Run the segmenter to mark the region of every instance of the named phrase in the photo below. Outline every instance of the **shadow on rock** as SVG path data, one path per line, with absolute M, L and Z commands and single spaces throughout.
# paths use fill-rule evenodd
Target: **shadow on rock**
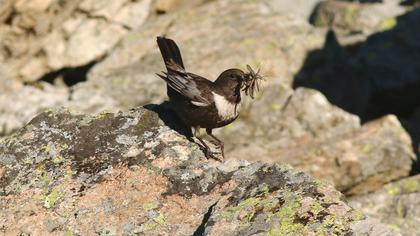
M 167 126 L 189 139 L 191 142 L 193 137 L 191 129 L 184 124 L 183 123 L 178 117 L 174 111 L 172 110 L 168 101 L 164 101 L 163 103 L 159 104 L 148 104 L 144 106 L 143 107 L 148 110 L 152 111 L 158 114 L 159 117 L 165 124 Z
M 395 114 L 399 119 L 411 136 L 415 153 L 419 156 L 420 127 L 418 123 L 420 97 L 420 28 L 418 22 L 420 22 L 420 9 L 415 9 L 392 20 L 393 24 L 389 26 L 387 30 L 370 35 L 365 41 L 345 46 L 340 45 L 333 31 L 329 31 L 326 37 L 324 48 L 309 53 L 300 71 L 295 77 L 293 87 L 307 87 L 316 89 L 322 92 L 328 99 L 332 103 L 347 111 L 359 116 L 364 123 L 388 114 Z M 416 162 L 412 170 L 413 174 L 420 172 L 420 163 Z

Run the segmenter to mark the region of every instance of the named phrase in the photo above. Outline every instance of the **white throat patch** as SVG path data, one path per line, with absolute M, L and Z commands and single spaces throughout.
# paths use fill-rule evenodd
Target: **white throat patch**
M 239 104 L 235 104 L 228 101 L 222 96 L 212 92 L 214 96 L 215 105 L 218 112 L 218 114 L 223 120 L 227 120 L 232 119 L 237 117 L 240 109 L 240 102 Z

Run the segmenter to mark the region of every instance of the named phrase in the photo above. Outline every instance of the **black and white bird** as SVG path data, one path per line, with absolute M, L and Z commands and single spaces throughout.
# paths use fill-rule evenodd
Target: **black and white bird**
M 215 144 L 220 148 L 223 159 L 224 157 L 224 145 L 222 141 L 212 134 L 212 129 L 221 127 L 230 124 L 238 117 L 241 106 L 241 91 L 253 98 L 255 90 L 259 90 L 259 81 L 263 78 L 259 74 L 254 72 L 248 64 L 247 67 L 250 72 L 245 72 L 239 69 L 229 69 L 222 72 L 214 82 L 195 74 L 186 71 L 183 62 L 179 48 L 173 40 L 163 37 L 157 37 L 157 43 L 166 66 L 167 71 L 157 75 L 167 82 L 167 94 L 170 100 L 170 105 L 181 120 L 188 126 L 192 128 L 192 133 L 200 142 L 207 158 L 213 158 L 217 159 L 214 154 L 200 136 L 200 128 L 205 128 L 208 135 L 213 138 Z

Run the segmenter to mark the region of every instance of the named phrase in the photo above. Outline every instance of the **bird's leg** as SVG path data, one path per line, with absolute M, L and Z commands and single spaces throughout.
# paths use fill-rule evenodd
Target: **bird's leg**
M 224 153 L 224 145 L 223 141 L 222 141 L 214 135 L 212 133 L 212 129 L 208 128 L 206 129 L 206 133 L 216 141 L 216 145 L 218 145 L 220 147 L 221 151 L 221 152 L 223 159 L 225 158 Z
M 206 157 L 208 158 L 212 158 L 218 160 L 211 151 L 210 147 L 205 143 L 203 139 L 201 139 L 200 134 L 200 127 L 193 127 L 193 136 L 199 140 L 202 146 L 202 148 L 204 152 Z

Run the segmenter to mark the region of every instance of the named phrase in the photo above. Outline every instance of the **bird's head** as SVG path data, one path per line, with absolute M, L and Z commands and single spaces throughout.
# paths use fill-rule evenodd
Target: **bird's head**
M 259 84 L 263 77 L 259 73 L 259 69 L 256 73 L 248 64 L 247 66 L 248 72 L 245 72 L 239 69 L 229 69 L 223 72 L 215 82 L 221 86 L 224 90 L 230 91 L 234 91 L 240 93 L 241 90 L 245 92 L 245 94 L 253 98 L 256 91 L 260 90 Z

